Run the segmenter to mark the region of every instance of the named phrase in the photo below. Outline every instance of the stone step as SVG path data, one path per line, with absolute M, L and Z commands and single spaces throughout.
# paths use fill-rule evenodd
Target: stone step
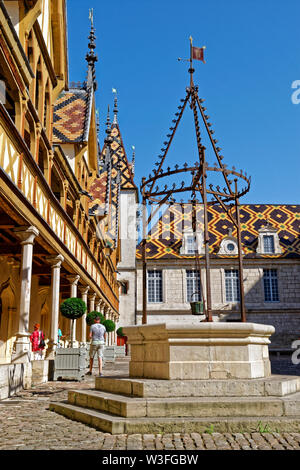
M 244 379 L 228 380 L 165 380 L 143 379 L 135 379 L 125 376 L 121 378 L 115 377 L 97 377 L 95 381 L 95 389 L 101 391 L 127 396 L 150 398 L 185 397 L 191 397 L 196 396 L 201 397 L 255 397 L 272 396 L 283 397 L 300 391 L 300 377 L 274 375 L 268 378 L 242 380 Z
M 198 397 L 140 398 L 136 398 L 96 391 L 78 391 L 69 391 L 68 398 L 69 404 L 85 408 L 97 410 L 126 418 L 155 417 L 200 417 L 227 417 L 242 416 L 247 417 L 254 416 L 258 417 L 265 416 L 291 416 L 300 414 L 300 392 L 288 397 Z
M 222 418 L 211 417 L 195 418 L 164 418 L 160 417 L 152 418 L 125 418 L 113 416 L 107 413 L 86 409 L 66 403 L 50 403 L 50 410 L 58 413 L 73 420 L 86 424 L 99 430 L 113 434 L 128 434 L 169 433 L 186 433 L 197 432 L 201 433 L 213 430 L 215 432 L 253 432 L 258 431 L 264 428 L 271 432 L 300 432 L 300 414 L 296 416 L 280 417 L 261 416 L 260 418 L 254 417 L 245 417 L 241 416 Z

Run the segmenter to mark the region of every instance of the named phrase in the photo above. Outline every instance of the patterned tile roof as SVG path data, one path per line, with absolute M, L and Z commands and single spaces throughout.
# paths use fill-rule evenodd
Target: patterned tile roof
M 136 189 L 136 185 L 134 184 L 132 172 L 131 165 L 128 161 L 123 143 L 122 138 L 119 127 L 117 123 L 112 123 L 112 129 L 111 136 L 113 137 L 113 141 L 111 145 L 112 153 L 112 177 L 115 178 L 118 171 L 118 164 L 120 169 L 121 175 L 121 189 Z
M 90 205 L 90 215 L 96 215 L 105 214 L 105 210 L 108 216 L 107 225 L 107 239 L 112 242 L 116 242 L 118 236 L 119 222 L 119 198 L 121 189 L 136 189 L 133 179 L 131 168 L 126 156 L 125 150 L 121 136 L 119 127 L 117 123 L 113 123 L 111 127 L 111 135 L 113 139 L 111 146 L 111 158 L 108 162 L 106 155 L 106 144 L 103 148 L 99 167 L 100 176 L 95 178 L 89 189 L 90 194 L 95 198 Z
M 53 119 L 53 143 L 68 143 L 83 142 L 87 141 L 87 137 L 89 132 L 90 119 L 91 115 L 92 89 L 70 89 L 72 90 L 62 92 L 55 103 Z
M 251 204 L 241 206 L 240 213 L 242 241 L 245 258 L 253 258 L 257 256 L 256 252 L 258 235 L 258 230 L 264 226 L 270 225 L 277 229 L 282 253 L 278 255 L 258 255 L 269 258 L 300 258 L 300 205 L 259 205 Z M 180 255 L 180 249 L 182 242 L 182 233 L 192 229 L 192 204 L 173 204 L 161 215 L 148 234 L 146 252 L 147 250 L 147 259 L 169 259 L 194 258 L 194 255 Z M 233 238 L 237 235 L 236 230 L 228 216 L 218 204 L 209 207 L 208 211 L 209 227 L 209 239 L 210 253 L 212 257 L 227 257 L 227 255 L 218 255 L 220 243 L 229 233 L 231 228 Z M 203 229 L 203 206 L 198 203 L 196 213 L 197 229 Z M 142 257 L 141 244 L 137 248 L 137 259 Z
M 98 207 L 104 207 L 106 198 L 107 186 L 108 181 L 107 180 L 107 171 L 101 173 L 99 177 L 96 178 L 93 182 L 90 187 L 89 192 L 93 197 L 93 200 L 90 205 L 90 210 L 94 215 L 96 212 Z

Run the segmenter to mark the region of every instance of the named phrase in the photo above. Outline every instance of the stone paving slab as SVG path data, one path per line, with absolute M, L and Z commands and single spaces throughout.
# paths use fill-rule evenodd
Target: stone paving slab
M 95 389 L 103 391 L 130 396 L 149 398 L 154 397 L 168 398 L 169 397 L 209 397 L 259 397 L 276 396 L 280 397 L 295 393 L 300 391 L 300 377 L 296 377 L 281 375 L 274 375 L 268 378 L 251 379 L 245 380 L 241 379 L 223 380 L 161 380 L 140 378 L 138 379 L 126 377 L 97 377 L 95 383 Z
M 250 433 L 216 432 L 213 426 L 201 433 L 166 433 L 150 434 L 150 433 L 130 435 L 123 434 L 117 435 L 102 432 L 78 422 L 74 422 L 49 410 L 50 401 L 60 402 L 65 401 L 69 390 L 94 390 L 95 377 L 87 377 L 83 382 L 50 382 L 25 391 L 19 392 L 16 397 L 0 402 L 0 450 L 127 450 L 242 450 L 300 450 L 300 432 L 289 432 L 277 433 L 268 422 L 261 422 L 255 431 Z M 124 364 L 115 364 L 114 369 L 108 369 L 104 371 L 104 375 L 118 375 Z

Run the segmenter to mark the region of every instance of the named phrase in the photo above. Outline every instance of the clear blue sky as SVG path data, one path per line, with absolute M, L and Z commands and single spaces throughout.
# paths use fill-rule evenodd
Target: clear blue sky
M 98 55 L 97 76 L 99 87 L 96 98 L 100 116 L 100 139 L 103 144 L 107 105 L 113 106 L 112 88 L 118 89 L 119 123 L 128 158 L 131 159 L 131 145 L 136 146 L 136 182 L 139 187 L 142 176 L 147 176 L 152 170 L 180 101 L 185 95 L 185 88 L 189 83 L 188 63 L 178 62 L 177 57 L 189 57 L 189 36 L 193 36 L 194 46 L 206 46 L 206 64 L 195 62 L 195 81 L 199 86 L 199 95 L 203 98 L 217 139 L 226 163 L 246 170 L 253 178 L 250 193 L 242 199 L 241 203 L 299 203 L 300 147 L 300 106 L 292 103 L 292 83 L 300 78 L 300 0 L 129 0 L 95 1 L 68 0 L 68 25 L 70 80 L 83 81 L 86 77 L 86 56 L 90 25 L 88 17 L 88 8 L 94 8 Z M 171 165 L 197 161 L 195 139 L 191 118 L 191 111 L 187 108 L 188 114 L 170 152 Z

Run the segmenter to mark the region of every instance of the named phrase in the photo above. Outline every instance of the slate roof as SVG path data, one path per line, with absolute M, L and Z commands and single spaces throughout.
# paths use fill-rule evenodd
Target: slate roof
M 300 205 L 260 205 L 251 204 L 241 205 L 240 212 L 242 242 L 245 258 L 254 258 L 258 256 L 266 258 L 300 258 Z M 168 208 L 159 218 L 148 234 L 146 250 L 148 260 L 194 258 L 194 255 L 180 255 L 180 249 L 182 242 L 182 231 L 192 229 L 192 204 L 179 204 L 175 203 Z M 218 255 L 220 243 L 228 234 L 231 228 L 232 236 L 236 237 L 236 230 L 231 221 L 220 205 L 209 206 L 208 212 L 209 228 L 209 243 L 211 258 L 226 258 L 228 255 Z M 256 252 L 259 229 L 269 224 L 278 230 L 280 245 L 283 251 L 280 255 L 269 254 L 259 255 Z M 197 208 L 197 227 L 201 230 L 203 226 L 203 206 L 199 204 Z M 142 259 L 141 243 L 137 248 L 137 258 Z

